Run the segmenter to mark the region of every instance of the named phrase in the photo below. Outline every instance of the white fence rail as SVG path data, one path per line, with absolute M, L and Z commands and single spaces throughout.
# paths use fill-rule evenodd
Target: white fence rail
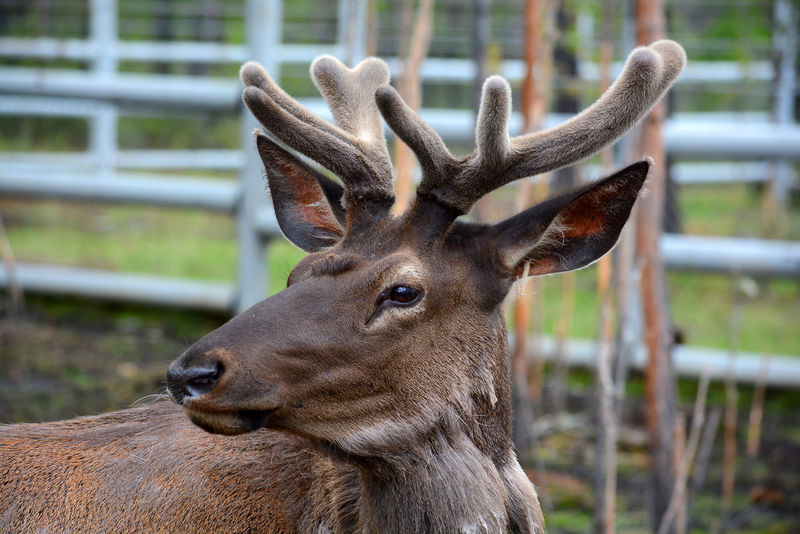
M 792 355 L 767 355 L 749 352 L 737 352 L 721 349 L 676 345 L 672 352 L 676 374 L 684 376 L 699 376 L 706 374 L 713 380 L 724 380 L 731 376 L 735 381 L 747 384 L 755 384 L 760 378 L 760 369 L 765 358 L 769 359 L 765 382 L 771 386 L 791 388 L 800 388 L 800 358 Z M 567 343 L 566 357 L 568 365 L 594 368 L 597 351 L 597 343 L 592 340 L 572 338 Z M 542 354 L 546 360 L 554 360 L 558 351 L 557 342 L 554 338 L 545 336 L 537 339 L 529 338 L 527 354 Z M 647 361 L 645 346 L 637 346 L 632 355 L 629 364 L 636 369 L 644 369 Z

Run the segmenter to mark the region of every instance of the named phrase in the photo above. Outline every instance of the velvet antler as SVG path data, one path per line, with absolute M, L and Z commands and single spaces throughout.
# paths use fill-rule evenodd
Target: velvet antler
M 590 156 L 619 138 L 642 118 L 669 88 L 683 68 L 686 58 L 682 47 L 673 41 L 662 40 L 645 47 L 640 47 L 631 52 L 622 72 L 613 85 L 590 107 L 572 119 L 551 129 L 510 138 L 507 129 L 511 108 L 511 90 L 505 79 L 494 75 L 485 81 L 476 130 L 476 149 L 469 157 L 458 159 L 451 154 L 438 134 L 414 111 L 407 106 L 397 92 L 388 85 L 381 86 L 376 95 L 379 109 L 392 130 L 411 147 L 419 159 L 422 170 L 422 180 L 417 190 L 417 196 L 434 202 L 459 214 L 466 213 L 477 200 L 489 192 L 515 180 L 565 166 Z
M 248 62 L 241 68 L 240 77 L 245 86 L 242 98 L 257 119 L 282 142 L 334 172 L 345 184 L 345 201 L 350 215 L 356 212 L 384 211 L 393 205 L 392 164 L 386 147 L 381 118 L 374 97 L 377 88 L 389 82 L 389 71 L 384 61 L 370 57 L 351 70 L 332 56 L 322 56 L 311 64 L 311 77 L 332 111 L 336 125 L 317 117 L 282 90 L 259 64 Z

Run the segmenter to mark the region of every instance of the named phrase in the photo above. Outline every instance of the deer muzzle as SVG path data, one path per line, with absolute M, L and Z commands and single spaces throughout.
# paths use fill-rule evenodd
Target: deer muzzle
M 170 395 L 176 403 L 180 404 L 193 423 L 208 432 L 222 434 L 238 434 L 255 430 L 266 425 L 271 409 L 250 409 L 244 406 L 232 406 L 223 400 L 226 396 L 226 383 L 230 381 L 232 373 L 225 360 L 226 351 L 210 350 L 199 350 L 193 347 L 172 363 L 167 372 L 167 386 Z

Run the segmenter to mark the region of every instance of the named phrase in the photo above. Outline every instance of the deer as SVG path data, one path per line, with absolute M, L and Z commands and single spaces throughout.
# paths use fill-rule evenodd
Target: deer
M 512 444 L 511 377 L 503 303 L 517 279 L 584 268 L 612 249 L 644 184 L 652 161 L 640 160 L 609 176 L 546 200 L 493 225 L 463 219 L 478 199 L 507 183 L 574 163 L 599 151 L 636 125 L 673 83 L 687 61 L 681 45 L 664 39 L 632 51 L 616 81 L 594 104 L 568 121 L 551 129 L 510 137 L 511 90 L 507 80 L 495 75 L 485 80 L 475 131 L 475 151 L 463 158 L 452 155 L 438 133 L 391 88 L 387 63 L 370 57 L 351 69 L 328 55 L 313 61 L 310 75 L 332 111 L 333 123 L 317 117 L 282 90 L 259 64 L 247 63 L 240 69 L 244 102 L 266 130 L 254 133 L 280 229 L 290 241 L 308 253 L 289 274 L 285 289 L 253 306 L 190 346 L 167 370 L 168 398 L 117 412 L 56 422 L 4 425 L 0 431 L 0 532 L 403 532 L 545 532 L 544 519 L 534 486 L 519 463 Z M 382 121 L 416 153 L 422 176 L 410 208 L 394 215 L 393 170 Z

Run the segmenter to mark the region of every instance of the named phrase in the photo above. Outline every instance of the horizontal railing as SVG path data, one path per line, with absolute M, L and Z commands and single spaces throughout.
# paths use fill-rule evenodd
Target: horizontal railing
M 729 377 L 738 382 L 749 384 L 753 384 L 760 380 L 761 368 L 768 358 L 766 373 L 764 379 L 766 384 L 773 387 L 800 388 L 800 357 L 789 355 L 771 355 L 742 351 L 735 352 L 728 350 L 714 348 L 680 345 L 675 345 L 672 351 L 673 363 L 677 375 L 697 377 L 705 374 L 712 380 L 725 380 Z M 571 366 L 592 367 L 596 366 L 597 342 L 590 340 L 573 338 L 566 341 L 567 349 L 565 353 L 566 363 Z M 551 336 L 531 337 L 526 341 L 527 355 L 540 354 L 547 360 L 552 360 L 556 357 L 557 341 Z M 638 346 L 633 351 L 629 364 L 634 369 L 644 369 L 647 359 L 645 346 Z

